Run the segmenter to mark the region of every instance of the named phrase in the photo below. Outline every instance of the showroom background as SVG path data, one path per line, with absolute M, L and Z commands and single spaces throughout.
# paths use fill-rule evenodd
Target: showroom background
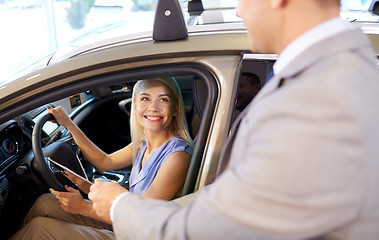
M 106 32 L 106 29 L 115 28 L 123 24 L 122 32 L 129 33 L 146 30 L 151 30 L 153 24 L 153 20 L 156 0 L 0 0 L 0 28 L 1 32 L 0 43 L 0 82 L 4 81 L 26 66 L 41 58 L 46 54 L 55 49 L 69 44 L 73 41 L 88 36 L 94 35 L 100 32 Z M 343 0 L 343 8 L 363 10 L 368 8 L 369 0 Z M 213 8 L 221 6 L 232 7 L 237 4 L 237 0 L 208 0 L 212 5 L 207 6 Z M 102 40 L 93 36 L 91 41 L 96 40 Z M 103 34 L 102 37 L 111 37 Z

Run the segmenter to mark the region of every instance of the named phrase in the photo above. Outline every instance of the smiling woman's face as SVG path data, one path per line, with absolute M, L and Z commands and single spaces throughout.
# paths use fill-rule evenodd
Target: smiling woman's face
M 166 85 L 157 81 L 158 82 L 151 82 L 142 86 L 140 91 L 135 100 L 135 107 L 137 119 L 144 129 L 145 132 L 148 131 L 156 133 L 163 131 L 169 131 L 175 112 L 175 106 L 174 99 L 171 92 Z

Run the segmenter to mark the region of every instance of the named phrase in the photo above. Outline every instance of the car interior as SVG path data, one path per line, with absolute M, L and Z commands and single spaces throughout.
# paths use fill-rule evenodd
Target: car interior
M 176 79 L 181 90 L 188 127 L 191 135 L 195 142 L 195 146 L 185 184 L 182 192 L 183 196 L 193 192 L 201 165 L 205 146 L 208 136 L 218 95 L 218 86 L 213 75 L 206 71 L 193 66 L 173 66 L 162 69 L 142 70 L 135 72 L 121 72 L 97 76 L 85 80 L 80 79 L 76 82 L 45 92 L 26 103 L 21 104 L 20 115 L 0 125 L 0 228 L 3 236 L 10 236 L 15 233 L 20 226 L 22 220 L 36 199 L 42 194 L 48 192 L 49 187 L 59 190 L 64 189 L 63 185 L 76 186 L 63 175 L 58 167 L 46 159 L 50 158 L 69 168 L 90 181 L 99 178 L 115 181 L 127 188 L 131 166 L 108 172 L 100 172 L 85 160 L 70 134 L 64 127 L 49 120 L 53 120 L 47 113 L 47 106 L 63 106 L 72 119 L 87 136 L 100 148 L 107 153 L 111 153 L 131 143 L 129 119 L 130 114 L 132 90 L 135 83 L 141 79 L 172 77 Z M 268 69 L 273 65 L 266 61 L 251 61 L 247 60 L 243 64 L 258 75 L 263 86 Z M 236 100 L 231 99 L 231 106 L 235 106 Z M 239 90 L 236 83 L 235 97 Z M 235 107 L 229 110 L 233 114 Z
M 132 166 L 109 172 L 100 172 L 84 159 L 75 143 L 67 130 L 47 117 L 47 106 L 63 106 L 66 111 L 83 132 L 100 148 L 107 153 L 111 153 L 127 145 L 131 142 L 129 121 L 132 90 L 135 83 L 140 79 L 147 79 L 151 77 L 175 77 L 181 89 L 187 121 L 191 136 L 196 142 L 196 148 L 191 161 L 192 175 L 188 173 L 187 189 L 192 189 L 196 179 L 197 170 L 192 168 L 200 166 L 202 147 L 206 139 L 206 134 L 200 134 L 199 129 L 209 126 L 211 117 L 205 117 L 204 110 L 213 108 L 217 94 L 215 83 L 206 83 L 213 79 L 203 74 L 190 74 L 186 71 L 177 71 L 176 76 L 158 73 L 137 76 L 138 78 L 123 74 L 117 74 L 113 76 L 101 77 L 100 83 L 89 84 L 79 92 L 74 92 L 61 98 L 59 93 L 50 92 L 49 102 L 38 100 L 33 100 L 38 106 L 1 125 L 0 126 L 0 226 L 2 234 L 10 236 L 18 229 L 22 220 L 38 196 L 49 191 L 49 187 L 58 188 L 67 185 L 76 187 L 61 174 L 58 167 L 45 160 L 47 156 L 53 159 L 91 181 L 97 178 L 101 178 L 117 182 L 128 188 L 128 180 Z M 64 151 L 71 151 L 75 163 L 68 162 L 65 158 L 71 158 Z M 40 146 L 42 160 L 38 160 L 35 144 Z M 52 182 L 47 175 L 51 175 L 51 170 L 58 183 Z M 56 148 L 62 149 L 57 152 Z M 37 139 L 35 132 L 39 135 Z

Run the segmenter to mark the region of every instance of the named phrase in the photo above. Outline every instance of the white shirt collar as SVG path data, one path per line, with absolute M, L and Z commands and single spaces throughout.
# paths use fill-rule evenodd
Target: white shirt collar
M 298 56 L 308 48 L 316 43 L 321 41 L 334 35 L 336 35 L 351 28 L 351 25 L 346 21 L 338 17 L 324 22 L 308 31 L 296 39 L 287 46 L 281 53 L 273 67 L 275 74 L 279 74 L 292 60 Z

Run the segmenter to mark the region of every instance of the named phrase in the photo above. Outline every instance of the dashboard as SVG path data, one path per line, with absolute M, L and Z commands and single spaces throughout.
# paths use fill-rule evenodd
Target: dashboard
M 5 159 L 9 158 L 9 157 L 14 155 L 18 153 L 19 149 L 19 144 L 17 140 L 14 136 L 10 135 L 9 136 L 5 136 L 2 140 L 1 150 L 2 158 Z
M 1 144 L 0 151 L 0 166 L 9 159 L 19 154 L 22 149 L 23 151 L 23 149 L 25 145 L 25 140 L 22 132 L 20 128 L 18 127 L 17 122 L 9 122 L 9 125 L 3 126 L 0 130 L 0 140 Z
M 20 116 L 16 119 L 12 120 L 0 125 L 0 173 L 7 163 L 20 156 L 27 151 L 31 150 L 31 141 L 32 133 L 35 123 L 43 116 L 47 113 L 46 106 L 42 106 L 40 107 Z M 46 135 L 50 135 L 52 132 L 58 128 L 58 124 L 50 122 L 48 122 L 44 125 L 43 129 Z
M 32 151 L 32 133 L 38 116 L 43 116 L 46 112 L 46 106 L 45 106 L 29 112 L 7 122 L 0 124 L 0 217 L 0 225 L 9 227 L 18 225 L 18 216 L 24 216 L 26 209 L 30 209 L 30 204 L 35 200 L 36 196 L 40 195 L 42 191 L 46 191 L 46 184 L 41 179 L 38 172 L 34 170 L 33 159 L 34 155 Z M 52 131 L 57 127 L 53 124 L 48 130 Z M 48 133 L 43 133 L 44 137 L 48 137 Z M 20 205 L 20 201 L 26 206 Z
M 43 105 L 28 112 L 14 119 L 0 125 L 0 177 L 7 167 L 17 159 L 21 159 L 26 154 L 30 152 L 32 148 L 32 134 L 35 124 L 47 113 L 47 105 Z M 86 101 L 92 97 L 92 94 L 80 93 L 71 97 L 62 99 L 52 103 L 48 104 L 53 107 L 58 106 L 63 106 L 67 113 L 70 114 L 82 103 L 82 100 Z M 42 137 L 46 137 L 46 138 L 55 134 L 57 129 L 60 129 L 58 124 L 49 121 L 44 124 L 43 129 Z M 76 101 L 72 101 L 73 97 L 75 97 Z M 81 103 L 77 103 L 79 99 Z

